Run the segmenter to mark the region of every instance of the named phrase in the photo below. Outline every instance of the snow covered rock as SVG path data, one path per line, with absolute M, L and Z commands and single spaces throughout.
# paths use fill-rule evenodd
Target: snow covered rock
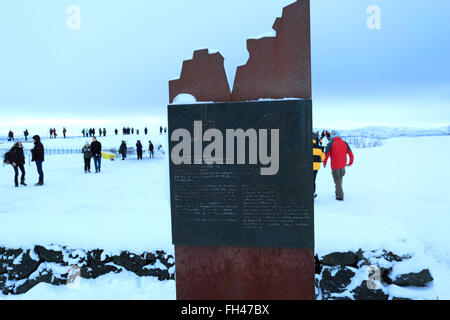
M 352 291 L 355 300 L 388 300 L 388 295 L 385 294 L 383 290 L 379 289 L 370 289 L 368 285 L 367 280 L 366 280 L 361 283 L 362 284 Z
M 421 288 L 429 286 L 433 280 L 431 273 L 424 265 L 421 252 L 417 252 L 414 256 L 396 253 L 385 249 L 364 251 L 360 249 L 355 252 L 331 252 L 321 257 L 317 255 L 315 260 L 316 280 L 316 298 L 320 300 L 367 300 L 412 299 L 416 298 L 417 292 Z M 401 287 L 408 287 L 409 290 L 401 290 Z
M 403 287 L 410 287 L 408 286 L 417 287 L 426 287 L 433 279 L 429 270 L 425 269 L 420 272 L 416 273 L 414 273 L 414 272 L 397 276 L 393 282 L 395 285 Z
M 174 259 L 164 251 L 145 252 L 141 254 L 137 254 L 126 251 L 115 254 L 107 252 L 101 249 L 96 249 L 88 251 L 58 246 L 43 246 L 37 245 L 32 249 L 9 249 L 0 247 L 0 293 L 5 295 L 26 293 L 40 283 L 45 283 L 58 286 L 70 284 L 72 276 L 88 279 L 95 279 L 108 274 L 117 274 L 129 271 L 140 277 L 154 277 L 161 281 L 174 280 Z
M 322 264 L 330 266 L 337 265 L 356 266 L 358 259 L 357 254 L 354 253 L 350 251 L 343 253 L 339 252 L 335 252 L 324 256 L 321 260 Z
M 41 260 L 49 262 L 60 263 L 64 265 L 68 265 L 64 261 L 62 252 L 59 252 L 54 250 L 48 249 L 42 246 L 37 245 L 36 247 L 35 245 L 34 251 L 39 257 Z
M 350 269 L 343 266 L 338 267 L 328 267 L 324 268 L 322 275 L 322 279 L 320 281 L 319 285 L 322 290 L 328 293 L 341 293 L 345 291 L 347 286 L 351 283 L 352 279 L 356 274 Z

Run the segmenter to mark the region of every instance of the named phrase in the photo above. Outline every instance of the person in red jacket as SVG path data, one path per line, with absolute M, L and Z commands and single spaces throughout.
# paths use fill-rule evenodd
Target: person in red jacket
M 339 133 L 336 131 L 331 131 L 331 142 L 327 146 L 326 152 L 325 159 L 323 163 L 325 169 L 329 158 L 331 158 L 331 163 L 332 173 L 336 188 L 336 200 L 343 201 L 344 199 L 343 182 L 343 178 L 345 174 L 345 169 L 347 166 L 349 167 L 353 164 L 354 160 L 354 156 L 349 145 L 344 141 L 340 137 Z M 347 165 L 347 154 L 350 158 L 350 161 Z

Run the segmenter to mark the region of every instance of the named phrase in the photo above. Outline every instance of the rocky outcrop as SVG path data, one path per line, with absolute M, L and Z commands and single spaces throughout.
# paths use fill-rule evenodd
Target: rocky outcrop
M 147 252 L 140 254 L 123 251 L 116 255 L 110 254 L 101 249 L 91 250 L 76 250 L 58 246 L 42 246 L 38 245 L 31 249 L 11 249 L 0 247 L 0 293 L 7 294 L 21 294 L 25 293 L 40 283 L 46 283 L 54 285 L 65 285 L 70 283 L 74 275 L 87 279 L 94 279 L 106 274 L 123 272 L 125 270 L 132 272 L 141 277 L 157 277 L 160 281 L 169 280 L 174 280 L 174 257 L 163 251 Z
M 408 300 L 408 297 L 401 297 L 390 295 L 390 288 L 394 286 L 411 288 L 426 287 L 432 284 L 433 278 L 430 271 L 425 268 L 419 272 L 413 271 L 394 274 L 394 269 L 399 266 L 402 266 L 401 270 L 408 270 L 408 266 L 413 267 L 418 267 L 411 263 L 412 256 L 402 256 L 386 250 L 372 251 L 364 251 L 360 249 L 356 252 L 335 252 L 324 255 L 320 257 L 316 256 L 315 262 L 316 278 L 316 299 L 326 300 Z

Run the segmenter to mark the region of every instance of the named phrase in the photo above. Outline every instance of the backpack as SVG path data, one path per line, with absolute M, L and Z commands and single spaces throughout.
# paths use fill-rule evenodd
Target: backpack
M 4 161 L 2 161 L 6 164 L 10 164 L 11 162 L 11 156 L 10 152 L 6 152 L 3 157 Z

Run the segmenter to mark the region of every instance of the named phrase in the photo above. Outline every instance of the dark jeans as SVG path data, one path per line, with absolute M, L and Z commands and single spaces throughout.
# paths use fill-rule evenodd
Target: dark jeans
M 36 161 L 36 165 L 39 176 L 39 182 L 37 182 L 43 184 L 44 182 L 44 175 L 42 167 L 42 162 L 40 161 Z
M 137 159 L 140 160 L 138 159 L 143 159 L 143 154 L 142 149 L 141 151 L 137 151 Z
M 103 157 L 99 156 L 94 156 L 94 163 L 96 172 L 100 172 L 101 170 L 101 158 Z
M 91 165 L 91 158 L 84 158 L 85 167 L 84 165 L 85 172 L 86 171 L 90 171 Z
M 15 166 L 13 166 L 15 173 L 15 184 L 17 187 L 19 183 L 18 182 L 19 168 L 21 172 L 21 183 L 23 184 L 25 180 L 25 169 L 23 164 L 19 164 Z
M 126 153 L 122 153 L 122 160 L 125 160 L 126 158 Z
M 154 158 L 154 151 L 150 151 L 150 158 Z

